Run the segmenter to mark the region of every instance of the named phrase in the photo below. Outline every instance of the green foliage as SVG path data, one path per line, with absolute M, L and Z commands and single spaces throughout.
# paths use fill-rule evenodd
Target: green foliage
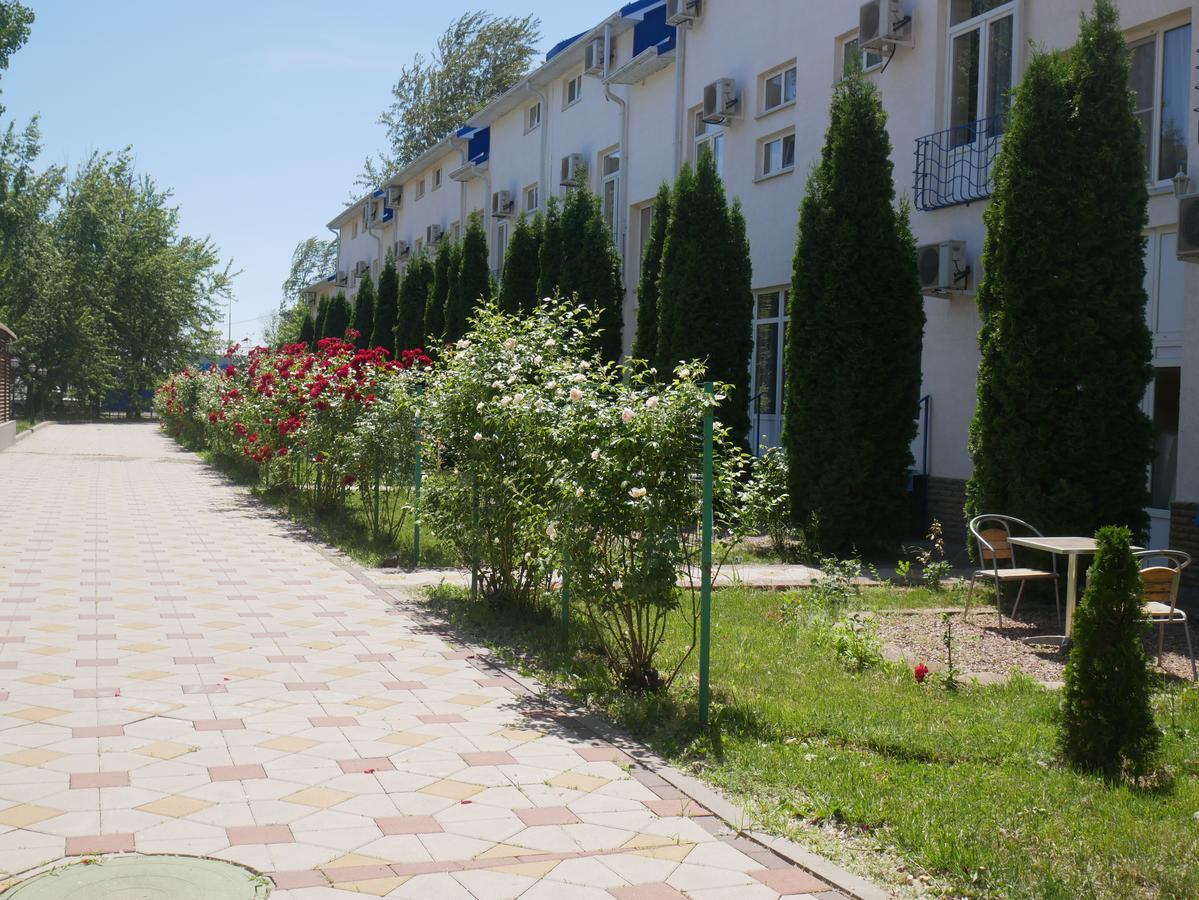
M 486 233 L 479 217 L 473 217 L 469 223 L 463 237 L 455 287 L 447 297 L 445 313 L 445 340 L 454 341 L 466 334 L 473 310 L 489 301 L 491 296 L 491 281 Z
M 1064 677 L 1061 741 L 1065 757 L 1078 768 L 1100 772 L 1110 779 L 1145 774 L 1160 744 L 1161 732 L 1155 724 L 1150 700 L 1151 678 L 1143 639 L 1146 628 L 1142 612 L 1142 587 L 1137 562 L 1130 548 L 1131 535 L 1127 528 L 1107 525 L 1096 533 L 1098 548 L 1088 576 L 1087 587 L 1073 619 L 1073 642 Z
M 921 349 L 924 314 L 915 265 L 915 252 L 906 209 L 896 205 L 889 135 L 877 89 L 858 72 L 851 72 L 834 87 L 822 157 L 811 173 L 800 211 L 786 347 L 786 384 L 783 444 L 787 451 L 793 523 L 810 531 L 809 537 L 826 552 L 873 544 L 895 536 L 905 517 L 907 476 L 921 381 Z
M 344 293 L 340 292 L 331 299 L 324 323 L 322 338 L 344 338 L 346 330 L 350 323 L 351 312 L 349 303 Z
M 333 298 L 327 295 L 319 299 L 314 325 L 314 342 L 313 347 L 315 350 L 315 343 L 326 336 L 325 329 L 329 311 Z
M 369 347 L 385 347 L 394 358 L 397 348 L 407 346 L 397 344 L 397 331 L 402 323 L 398 321 L 399 315 L 399 288 L 394 256 L 388 252 L 379 280 L 378 292 Z
M 562 296 L 574 296 L 596 313 L 598 330 L 594 337 L 594 346 L 604 360 L 616 362 L 621 356 L 624 290 L 620 259 L 609 228 L 604 222 L 599 198 L 583 184 L 571 189 L 564 203 L 561 221 L 561 266 L 558 289 Z
M 399 289 L 399 309 L 398 320 L 395 327 L 395 345 L 398 351 L 415 348 L 423 348 L 426 343 L 425 321 L 426 307 L 431 277 L 431 268 L 427 259 L 422 256 L 410 263 Z M 415 273 L 416 278 L 412 283 L 408 283 Z
M 302 322 L 298 340 L 303 343 L 311 349 L 315 348 L 315 324 L 313 318 L 308 314 L 306 309 Z
M 769 536 L 773 553 L 783 558 L 789 554 L 792 534 L 790 497 L 787 491 L 787 465 L 784 451 L 778 447 L 772 447 L 753 460 L 750 469 L 750 476 L 740 494 L 740 508 L 748 530 Z
M 389 150 L 375 159 L 367 159 L 359 185 L 371 190 L 470 119 L 478 110 L 521 80 L 532 65 L 540 39 L 539 20 L 532 16 L 498 16 L 480 11 L 467 11 L 449 24 L 429 58 L 418 52 L 410 65 L 404 66 L 392 90 L 393 100 L 378 120 L 386 127 Z
M 461 252 L 460 245 L 446 240 L 439 246 L 436 259 L 432 266 L 433 273 L 428 286 L 425 314 L 425 330 L 429 342 L 439 342 L 445 339 L 446 323 L 445 314 L 452 297 L 456 296 Z
M 537 290 L 538 284 L 542 225 L 540 217 L 529 220 L 522 214 L 517 220 L 510 239 L 503 265 L 503 275 L 498 296 L 498 303 L 501 310 L 510 314 L 526 314 L 531 312 L 537 304 L 539 297 Z
M 265 346 L 277 347 L 303 340 L 304 323 L 308 321 L 310 330 L 312 321 L 308 301 L 299 298 L 294 304 L 281 312 L 276 311 L 271 314 L 263 328 L 263 342 Z
M 335 272 L 338 259 L 338 238 L 323 240 L 315 236 L 311 236 L 298 242 L 294 249 L 288 276 L 281 285 L 282 297 L 278 311 L 283 315 L 299 301 L 303 290 L 314 282 Z
M 633 358 L 653 362 L 657 360 L 658 347 L 659 289 L 658 284 L 660 272 L 662 252 L 671 210 L 671 188 L 664 182 L 659 189 L 654 202 L 650 233 L 644 244 L 637 290 L 638 304 L 635 335 L 632 350 Z
M 4 0 L 0 5 L 0 71 L 8 68 L 10 57 L 25 44 L 28 39 L 34 18 L 34 14 L 32 10 L 20 3 L 12 0 Z M 0 114 L 4 108 L 0 106 Z
M 359 332 L 359 336 L 355 340 L 355 345 L 361 349 L 375 346 L 371 341 L 374 331 L 375 309 L 375 291 L 373 282 L 368 271 L 364 276 L 355 297 L 351 318 L 350 327 Z M 389 343 L 384 345 L 391 351 L 393 345 Z
M 538 264 L 538 275 L 536 295 L 541 298 L 559 295 L 563 257 L 562 234 L 562 218 L 561 205 L 556 197 L 550 195 L 546 200 L 546 211 L 542 225 Z
M 883 665 L 882 642 L 877 622 L 866 614 L 854 612 L 841 619 L 830 622 L 824 621 L 813 623 L 812 631 L 815 642 L 830 649 L 846 669 L 852 672 L 860 672 Z
M 750 263 L 743 219 L 736 207 L 730 208 L 711 153 L 703 153 L 695 169 L 685 164 L 676 181 L 660 264 L 657 369 L 666 374 L 688 359 L 705 360 L 710 377 L 729 385 L 728 395 L 719 408 L 719 417 L 738 441 L 745 441 L 749 431 L 749 367 L 752 348 L 752 303 Z
M 1140 406 L 1151 375 L 1151 337 L 1145 317 L 1144 271 L 1146 187 L 1139 128 L 1127 84 L 1127 51 L 1112 3 L 1099 0 L 1091 17 L 1084 17 L 1079 43 L 1068 55 L 1035 53 L 1015 94 L 1008 128 L 995 168 L 995 189 L 984 219 L 987 229 L 978 299 L 981 320 L 977 405 L 969 436 L 975 471 L 968 485 L 968 513 L 999 511 L 1025 518 L 1047 533 L 1086 534 L 1109 522 L 1129 526 L 1134 537 L 1145 533 L 1148 498 L 1145 473 L 1153 457 L 1153 427 Z

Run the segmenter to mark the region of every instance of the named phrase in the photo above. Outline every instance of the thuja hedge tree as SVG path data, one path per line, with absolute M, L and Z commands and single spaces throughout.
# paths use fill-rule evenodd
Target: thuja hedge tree
M 737 441 L 747 441 L 749 428 L 749 369 L 752 346 L 752 314 L 751 269 L 743 218 L 736 203 L 730 208 L 711 153 L 704 152 L 694 169 L 685 164 L 676 182 L 662 252 L 658 282 L 658 333 L 656 362 L 660 375 L 668 376 L 679 364 L 695 359 L 706 361 L 709 377 L 730 387 L 718 410 L 718 417 Z
M 301 325 L 299 336 L 299 341 L 303 343 L 311 349 L 315 347 L 315 324 L 312 316 L 306 313 L 303 318 Z
M 858 72 L 850 72 L 834 89 L 822 156 L 811 174 L 800 210 L 785 358 L 788 391 L 785 400 L 783 442 L 787 456 L 793 519 L 823 551 L 832 552 L 894 536 L 904 517 L 906 481 L 919 397 L 924 314 L 906 208 L 896 204 L 889 134 L 877 89 Z
M 349 303 L 344 293 L 338 293 L 330 302 L 324 322 L 322 337 L 331 337 L 342 338 L 350 324 L 351 312 Z
M 393 256 L 389 251 L 379 280 L 378 291 L 373 320 L 373 327 L 369 343 L 371 347 L 384 347 L 394 356 L 396 348 L 395 332 L 398 310 L 398 277 Z
M 430 286 L 433 280 L 433 265 L 428 256 L 422 253 L 413 258 L 408 265 L 400 289 L 400 299 L 401 317 L 397 327 L 397 347 L 399 351 L 423 346 L 425 341 L 434 342 L 441 335 L 425 332 L 427 325 L 426 308 L 430 295 Z
M 469 327 L 469 321 L 474 309 L 491 299 L 491 281 L 486 234 L 480 217 L 472 218 L 463 236 L 456 281 L 447 298 L 445 313 L 445 340 L 454 341 L 464 337 Z
M 1145 473 L 1152 459 L 1152 426 L 1140 405 L 1151 375 L 1151 336 L 1145 319 L 1144 258 L 1147 195 L 1141 137 L 1127 85 L 1127 50 L 1112 3 L 1099 0 L 1091 17 L 1084 17 L 1079 41 L 1068 56 L 1035 54 L 1015 94 L 1010 121 L 995 169 L 995 189 L 984 219 L 987 229 L 978 302 L 982 321 L 976 409 L 969 440 L 975 468 L 967 493 L 967 513 L 1004 512 L 1029 520 L 1046 533 L 1089 534 L 1109 523 L 1129 526 L 1135 538 L 1144 533 L 1148 497 Z
M 541 221 L 539 217 L 530 220 L 522 215 L 517 220 L 512 232 L 503 265 L 502 279 L 499 290 L 498 305 L 503 312 L 514 315 L 531 313 L 538 301 L 539 256 L 541 245 Z
M 610 229 L 604 221 L 599 198 L 582 183 L 571 189 L 564 202 L 561 223 L 561 267 L 558 290 L 565 297 L 577 296 L 580 302 L 596 312 L 598 333 L 592 344 L 605 361 L 617 361 L 621 355 L 624 291 L 620 259 Z
M 1102 773 L 1106 777 L 1139 776 L 1147 770 L 1161 738 L 1153 717 L 1150 695 L 1150 675 L 1143 637 L 1145 629 L 1142 612 L 1141 583 L 1137 562 L 1130 548 L 1130 531 L 1125 527 L 1107 526 L 1096 533 L 1098 547 L 1089 575 L 1086 591 L 1073 619 L 1074 639 L 1064 677 L 1061 740 L 1064 757 L 1078 768 Z
M 542 224 L 538 263 L 537 297 L 542 298 L 552 296 L 557 292 L 560 284 L 562 261 L 562 240 L 561 205 L 556 197 L 551 196 L 546 199 L 546 212 Z
M 432 275 L 428 288 L 426 303 L 424 326 L 429 342 L 442 340 L 445 330 L 445 309 L 452 289 L 457 279 L 457 263 L 458 245 L 447 240 L 442 242 L 439 246 L 434 260 L 431 264 Z
M 325 296 L 319 300 L 314 323 L 314 344 L 325 336 L 325 325 L 328 315 L 329 308 L 333 298 Z
M 359 349 L 376 346 L 372 343 L 374 327 L 375 311 L 375 286 L 368 272 L 364 277 L 355 297 L 350 326 L 359 333 L 354 342 Z M 391 344 L 386 345 L 390 350 Z
M 665 181 L 660 187 L 654 202 L 650 232 L 643 251 L 637 290 L 638 304 L 635 335 L 632 350 L 632 358 L 650 361 L 656 360 L 658 343 L 658 282 L 662 253 L 671 207 L 671 188 Z

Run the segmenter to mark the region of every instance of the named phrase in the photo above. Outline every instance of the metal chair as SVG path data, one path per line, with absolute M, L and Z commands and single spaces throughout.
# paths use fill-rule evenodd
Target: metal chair
M 1186 552 L 1175 550 L 1148 550 L 1134 553 L 1138 560 L 1152 560 L 1156 563 L 1140 569 L 1143 586 L 1142 596 L 1144 616 L 1146 620 L 1159 626 L 1159 642 L 1157 665 L 1161 667 L 1164 644 L 1165 624 L 1182 624 L 1191 661 L 1193 679 L 1199 683 L 1199 674 L 1191 641 L 1186 613 L 1177 608 L 1177 604 L 1182 572 L 1191 562 L 1191 557 Z
M 1039 537 L 1044 536 L 1028 523 L 1014 517 L 996 514 L 984 514 L 973 517 L 969 523 L 969 530 L 977 544 L 981 566 L 972 574 L 964 617 L 968 617 L 976 581 L 981 578 L 990 579 L 994 581 L 999 624 L 1002 628 L 1002 588 L 1005 583 L 1016 582 L 1020 584 L 1011 615 L 1014 619 L 1026 583 L 1030 581 L 1052 580 L 1054 585 L 1055 604 L 1059 629 L 1061 625 L 1060 593 L 1054 557 L 1051 571 L 1016 566 L 1014 547 L 1009 542 L 1013 526 Z M 999 565 L 1001 561 L 1007 562 L 1004 566 Z M 991 568 L 984 568 L 989 562 Z

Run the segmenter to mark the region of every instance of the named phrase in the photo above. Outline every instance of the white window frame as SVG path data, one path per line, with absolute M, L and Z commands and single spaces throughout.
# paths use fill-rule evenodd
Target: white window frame
M 946 128 L 953 127 L 953 80 L 954 72 L 953 55 L 955 38 L 975 30 L 980 30 L 978 63 L 979 69 L 976 103 L 976 122 L 991 117 L 984 105 L 988 89 L 988 55 L 990 51 L 989 31 L 995 22 L 1010 16 L 1012 20 L 1012 58 L 1011 84 L 1013 88 L 1019 83 L 1019 76 L 1022 70 L 1021 61 L 1022 36 L 1019 0 L 1012 0 L 995 8 L 980 14 L 948 28 L 944 50 L 946 69 L 944 120 Z
M 762 181 L 788 174 L 794 171 L 796 151 L 795 144 L 796 136 L 793 128 L 766 136 L 758 140 L 756 151 L 756 164 L 755 181 Z M 774 143 L 778 143 L 778 167 L 767 170 L 766 166 L 768 150 Z M 791 143 L 791 162 L 788 166 L 783 164 L 785 143 L 789 138 Z
M 1172 176 L 1163 179 L 1157 177 L 1161 160 L 1161 121 L 1164 66 L 1165 62 L 1164 41 L 1166 33 L 1187 25 L 1192 26 L 1192 45 L 1194 41 L 1194 24 L 1189 17 L 1183 15 L 1171 17 L 1147 32 L 1139 30 L 1127 38 L 1126 45 L 1130 51 L 1139 46 L 1152 43 L 1154 50 L 1153 92 L 1152 105 L 1150 156 L 1146 174 L 1149 186 L 1164 190 L 1171 185 Z M 1190 163 L 1190 143 L 1188 130 L 1188 167 Z M 1188 78 L 1188 93 L 1191 82 Z M 1191 111 L 1189 101 L 1186 108 Z
M 563 109 L 573 106 L 580 102 L 582 95 L 583 74 L 580 72 L 563 80 Z M 573 99 L 570 97 L 572 86 L 574 90 L 574 95 Z
M 836 80 L 840 80 L 844 77 L 845 65 L 845 55 L 851 44 L 857 45 L 859 41 L 859 32 L 854 31 L 840 38 L 838 45 Z M 857 47 L 858 52 L 863 72 L 873 72 L 881 69 L 885 61 L 882 55 L 874 51 L 864 51 Z
M 541 127 L 542 113 L 541 102 L 540 100 L 525 108 L 525 126 L 524 131 L 526 134 Z
M 753 292 L 753 312 L 752 325 L 753 345 L 750 369 L 750 399 L 757 397 L 760 387 L 758 383 L 758 329 L 760 325 L 778 324 L 774 392 L 775 408 L 773 412 L 761 412 L 762 417 L 781 417 L 783 413 L 786 329 L 789 321 L 788 309 L 791 288 L 788 284 L 770 287 L 757 288 Z M 779 306 L 776 316 L 758 318 L 759 302 L 762 295 L 779 294 Z M 759 401 L 749 403 L 752 443 L 756 447 L 759 436 L 753 433 L 757 429 Z
M 438 167 L 434 172 L 432 180 L 432 190 L 436 190 L 440 188 L 443 181 L 442 172 L 442 168 Z
M 533 213 L 537 212 L 540 206 L 540 187 L 539 183 L 534 183 L 525 187 L 522 192 L 523 202 L 523 211 L 527 213 Z M 532 199 L 532 203 L 530 205 L 530 199 Z
M 603 216 L 611 231 L 613 238 L 617 239 L 620 224 L 619 217 L 621 205 L 621 189 L 620 180 L 623 162 L 621 152 L 618 147 L 604 152 L 599 155 L 599 163 L 598 170 L 601 180 L 599 191 Z M 605 174 L 605 163 L 614 158 L 616 162 L 616 168 L 614 172 Z M 612 195 L 610 208 L 608 202 L 608 186 L 612 185 Z
M 510 238 L 510 226 L 507 219 L 497 219 L 495 226 L 492 247 L 493 266 L 492 270 L 497 280 L 501 277 L 504 265 L 504 260 Z
M 759 117 L 791 107 L 796 104 L 798 92 L 798 69 L 796 60 L 792 59 L 761 74 L 758 79 L 759 109 L 758 113 Z M 780 94 L 781 100 L 777 105 L 767 106 L 767 84 L 776 78 L 780 79 Z M 790 99 L 786 99 L 787 73 L 794 73 L 793 93 Z
M 352 239 L 356 239 L 358 236 L 358 222 L 356 218 L 352 223 Z
M 417 183 L 415 195 L 415 200 L 418 201 L 425 195 L 425 185 L 426 187 L 425 179 L 422 177 Z
M 450 224 L 448 232 L 449 237 L 451 241 L 457 241 L 461 235 L 461 225 L 460 221 L 456 220 Z
M 692 163 L 698 163 L 703 147 L 707 144 L 711 144 L 716 162 L 717 173 L 723 178 L 724 174 L 724 153 L 727 140 L 727 130 L 725 124 L 718 125 L 702 122 L 702 107 L 696 107 L 691 114 L 692 154 Z M 701 126 L 705 129 L 701 133 L 696 133 Z

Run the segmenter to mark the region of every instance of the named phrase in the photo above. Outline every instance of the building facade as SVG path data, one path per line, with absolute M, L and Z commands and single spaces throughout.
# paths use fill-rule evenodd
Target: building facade
M 751 395 L 756 446 L 777 443 L 781 430 L 783 337 L 799 206 L 809 166 L 820 154 L 832 85 L 851 58 L 859 58 L 888 112 L 897 193 L 911 201 L 926 300 L 920 433 L 913 446 L 916 469 L 928 477 L 929 511 L 959 533 L 965 481 L 972 471 L 966 436 L 974 408 L 979 320 L 975 304 L 992 163 L 1000 145 L 1009 89 L 1020 80 L 1030 46 L 1065 48 L 1074 42 L 1087 0 L 877 0 L 878 33 L 859 34 L 875 24 L 856 0 L 638 0 L 609 15 L 589 31 L 559 43 L 529 76 L 373 193 L 348 207 L 328 224 L 341 240 L 337 275 L 310 288 L 312 298 L 340 288 L 352 296 L 362 272 L 377 274 L 389 250 L 400 263 L 460 233 L 471 214 L 482 216 L 497 273 L 516 214 L 541 212 L 550 193 L 560 195 L 582 177 L 599 196 L 624 261 L 626 351 L 633 336 L 640 250 L 648 234 L 654 193 L 705 147 L 713 151 L 728 193 L 742 201 L 752 253 L 755 312 Z M 1199 268 L 1176 258 L 1179 194 L 1197 159 L 1192 74 L 1196 49 L 1191 0 L 1121 0 L 1121 15 L 1132 56 L 1131 84 L 1145 129 L 1150 198 L 1145 277 L 1156 374 L 1144 402 L 1158 429 L 1158 454 L 1150 473 L 1152 546 L 1199 547 Z

